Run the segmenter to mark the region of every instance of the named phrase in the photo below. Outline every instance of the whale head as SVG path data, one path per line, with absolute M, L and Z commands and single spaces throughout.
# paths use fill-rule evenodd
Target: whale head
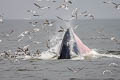
M 90 53 L 91 49 L 86 46 L 79 38 L 74 32 L 72 28 L 68 28 L 65 32 L 60 46 L 58 59 L 70 59 L 74 56 L 78 56 L 85 55 Z

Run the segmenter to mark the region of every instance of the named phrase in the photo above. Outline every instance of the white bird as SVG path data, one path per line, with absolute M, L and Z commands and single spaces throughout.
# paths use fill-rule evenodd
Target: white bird
M 39 9 L 49 9 L 50 7 L 49 6 L 45 7 L 47 6 L 43 6 Z
M 115 67 L 120 66 L 116 63 L 111 63 L 107 66 L 114 66 Z
M 1 38 L 0 41 L 1 42 L 2 42 Z
M 84 11 L 80 13 L 79 12 L 78 16 L 81 16 L 86 14 L 87 12 L 88 11 Z
M 0 22 L 3 23 L 3 17 L 4 16 L 0 15 Z
M 93 19 L 94 20 L 95 19 L 94 15 L 89 13 L 88 16 L 89 17 Z
M 31 41 L 35 44 L 40 44 L 42 42 L 36 41 Z
M 114 9 L 115 8 L 118 10 L 120 10 L 120 4 L 118 3 L 117 3 L 110 1 L 103 1 L 103 3 L 108 4 L 113 4 L 114 5 Z
M 75 20 L 77 20 L 79 16 L 84 16 L 87 12 L 88 11 L 81 12 L 80 13 L 78 8 L 74 8 L 76 9 L 73 9 L 71 18 L 69 20 L 77 19 Z
M 105 70 L 104 72 L 103 70 L 103 75 L 108 74 L 112 74 L 112 71 L 110 70 Z
M 56 16 L 57 18 L 63 21 L 68 22 L 71 20 L 66 20 L 58 16 Z
M 75 17 L 73 18 L 78 19 L 78 8 L 75 8 L 72 12 L 72 17 Z
M 35 3 L 33 4 L 40 9 L 49 9 L 51 7 L 47 7 L 41 6 L 39 4 Z
M 72 4 L 72 1 L 68 0 L 64 0 L 64 3 L 67 3 Z
M 41 30 L 39 28 L 35 28 L 34 27 L 33 32 L 37 32 Z
M 27 50 L 30 46 L 31 45 L 27 45 L 23 47 L 23 50 Z
M 13 30 L 12 30 L 8 32 L 1 32 L 1 36 L 6 37 L 10 37 L 10 34 L 11 36 L 14 31 L 15 30 Z
M 62 4 L 58 7 L 56 9 L 64 8 L 66 10 L 70 9 L 68 8 L 68 4 L 62 3 L 64 4 Z
M 86 11 L 85 11 L 83 15 L 83 16 L 88 17 L 89 17 L 94 20 L 95 18 L 96 17 L 92 14 Z
M 41 0 L 36 0 L 39 1 L 43 1 Z
M 50 21 L 46 19 L 44 23 L 42 24 L 44 25 L 53 26 L 53 23 L 57 22 L 55 21 Z
M 33 27 L 37 26 L 35 25 L 39 23 L 37 22 L 30 22 L 28 23 L 32 24 Z
M 120 8 L 120 4 L 118 4 L 113 2 L 111 3 L 116 6 L 114 6 L 118 11 Z
M 27 10 L 27 12 L 29 12 L 33 14 L 36 14 L 38 12 L 34 10 Z
M 18 41 L 19 43 L 22 39 L 23 41 L 23 39 L 26 35 L 30 35 L 30 31 L 25 31 L 23 32 L 19 35 L 18 35 L 17 39 L 18 37 Z
M 110 1 L 103 1 L 103 3 L 109 4 L 113 3 Z

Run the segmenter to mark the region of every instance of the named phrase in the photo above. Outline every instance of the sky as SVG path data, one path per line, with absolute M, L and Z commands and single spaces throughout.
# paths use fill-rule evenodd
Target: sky
M 79 8 L 80 12 L 86 11 L 86 10 L 92 14 L 94 14 L 95 18 L 98 19 L 120 19 L 120 10 L 115 9 L 113 5 L 107 4 L 105 4 L 102 2 L 107 0 L 70 0 L 73 2 L 72 5 L 69 6 L 69 10 L 61 9 L 56 10 L 57 7 L 63 3 L 63 0 L 55 0 L 58 2 L 54 3 L 52 2 L 48 2 L 45 0 L 41 1 L 33 0 L 0 0 L 0 15 L 3 15 L 5 19 L 21 19 L 28 18 L 35 19 L 33 18 L 42 19 L 50 19 L 48 18 L 53 19 L 57 17 L 55 16 L 59 16 L 63 18 L 67 18 L 66 19 L 70 17 L 73 9 L 78 8 Z M 42 6 L 50 6 L 51 8 L 49 9 L 41 10 L 36 7 L 33 3 L 37 3 Z M 38 12 L 36 13 L 40 15 L 40 17 L 33 17 L 31 13 L 27 12 L 27 10 L 31 10 L 36 11 Z M 112 1 L 117 1 L 117 3 L 120 3 L 120 0 L 114 0 Z M 84 17 L 80 17 L 79 19 L 84 19 Z

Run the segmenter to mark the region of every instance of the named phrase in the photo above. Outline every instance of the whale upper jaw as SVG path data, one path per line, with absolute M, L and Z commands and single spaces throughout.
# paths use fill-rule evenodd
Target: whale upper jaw
M 57 58 L 60 59 L 71 59 L 70 52 L 70 38 L 71 40 L 70 31 L 68 28 L 67 31 L 65 33 L 61 44 L 59 54 L 61 55 Z
M 92 53 L 89 53 L 93 50 L 90 49 L 84 44 L 83 43 L 79 38 L 74 32 L 72 28 L 68 28 L 65 33 L 64 35 L 60 46 L 59 55 L 58 59 L 68 59 L 77 58 L 81 58 L 86 55 L 90 55 Z

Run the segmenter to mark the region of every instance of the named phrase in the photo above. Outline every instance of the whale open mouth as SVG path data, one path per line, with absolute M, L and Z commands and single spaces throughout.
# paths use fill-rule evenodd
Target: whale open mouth
M 94 50 L 92 50 L 85 45 L 74 32 L 72 28 L 67 28 L 69 29 L 66 29 L 65 33 L 63 35 L 62 40 L 58 41 L 60 40 L 55 40 L 59 43 L 57 44 L 49 49 L 49 50 L 42 52 L 40 56 L 40 59 L 76 59 L 74 60 L 79 59 L 83 59 L 84 57 L 84 56 L 88 55 L 88 56 L 92 54 L 91 52 Z
M 60 49 L 59 54 L 60 54 L 58 58 L 59 59 L 70 59 L 75 56 L 80 56 L 78 57 L 86 55 L 90 53 L 91 49 L 86 46 L 79 38 L 74 32 L 72 28 L 68 28 L 65 33 L 62 40 L 60 47 Z

